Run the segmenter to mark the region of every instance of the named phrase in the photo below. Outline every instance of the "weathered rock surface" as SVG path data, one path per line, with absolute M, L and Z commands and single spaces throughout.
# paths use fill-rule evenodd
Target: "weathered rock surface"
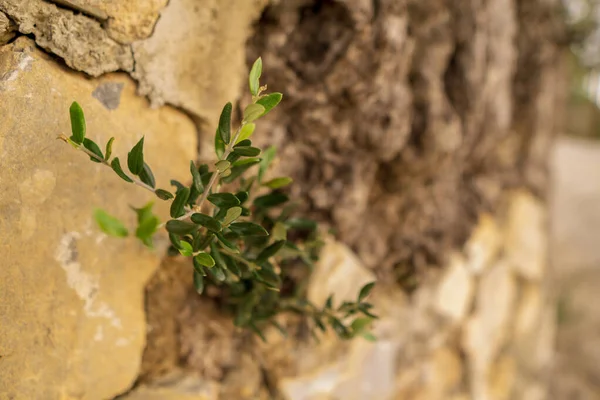
M 14 37 L 16 28 L 14 24 L 4 13 L 0 12 L 0 45 L 4 44 Z
M 133 76 L 139 81 L 139 92 L 149 97 L 154 105 L 168 103 L 181 107 L 208 122 L 211 127 L 215 125 L 223 105 L 229 101 L 234 102 L 238 97 L 245 70 L 245 43 L 250 33 L 250 25 L 258 16 L 265 4 L 265 0 L 250 0 L 241 2 L 232 0 L 171 0 L 166 8 L 162 10 L 153 34 L 149 39 L 134 43 L 133 48 L 136 66 Z
M 543 243 L 547 235 L 545 227 L 526 218 L 510 221 L 508 210 L 526 204 L 534 219 L 545 215 L 543 204 L 522 190 L 507 195 L 506 208 L 496 216 L 484 215 L 464 249 L 450 257 L 442 273 L 431 276 L 409 297 L 395 285 L 380 281 L 370 298 L 380 319 L 372 326 L 378 341 L 371 343 L 359 338 L 349 342 L 341 342 L 333 335 L 325 335 L 316 344 L 292 317 L 279 321 L 290 330 L 289 338 L 284 340 L 276 329 L 266 331 L 268 344 L 252 342 L 244 332 L 235 332 L 230 320 L 219 314 L 209 300 L 195 296 L 190 289 L 189 267 L 172 260 L 164 263 L 148 288 L 149 319 L 152 328 L 145 356 L 146 380 L 152 382 L 167 371 L 182 367 L 203 387 L 218 387 L 214 399 L 260 399 L 315 400 L 319 399 L 486 400 L 529 400 L 530 396 L 544 396 L 552 354 L 554 332 L 551 308 L 538 278 L 523 277 L 512 265 L 506 246 L 514 244 L 509 236 L 510 230 L 499 228 L 520 223 L 525 224 L 534 242 Z M 374 276 L 346 245 L 328 239 L 309 284 L 308 295 L 313 302 L 322 303 L 331 292 L 338 302 L 354 294 Z M 544 246 L 527 247 L 537 259 L 547 262 Z M 177 382 L 160 390 L 178 390 Z
M 99 21 L 60 7 L 42 0 L 0 0 L 0 9 L 16 22 L 19 32 L 25 34 L 33 34 L 38 45 L 63 59 L 69 67 L 95 76 L 119 70 L 132 71 L 134 63 L 130 47 L 122 45 L 109 37 Z
M 108 75 L 99 80 L 90 80 L 78 73 L 70 72 L 37 49 L 30 39 L 21 38 L 0 49 L 0 202 L 0 375 L 0 399 L 107 399 L 127 389 L 137 376 L 146 334 L 143 295 L 145 283 L 159 263 L 160 253 L 149 251 L 132 238 L 120 241 L 101 234 L 92 219 L 93 208 L 100 206 L 132 226 L 136 218 L 128 205 L 141 206 L 153 196 L 120 180 L 113 172 L 101 165 L 90 162 L 83 154 L 56 140 L 56 136 L 70 131 L 68 109 L 72 101 L 77 100 L 85 110 L 88 124 L 88 136 L 102 145 L 112 136 L 116 137 L 114 155 L 123 155 L 145 134 L 147 161 L 154 169 L 158 185 L 168 186 L 168 178 L 186 179 L 190 159 L 195 158 L 196 130 L 188 118 L 170 108 L 151 110 L 145 100 L 136 96 L 133 81 L 123 74 Z M 92 94 L 100 85 L 122 85 L 120 106 L 110 109 Z M 163 219 L 167 216 L 165 203 L 156 200 L 159 213 Z

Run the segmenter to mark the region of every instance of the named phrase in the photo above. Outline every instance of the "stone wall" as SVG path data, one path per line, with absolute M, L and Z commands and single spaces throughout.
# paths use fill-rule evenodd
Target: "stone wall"
M 551 360 L 554 325 L 546 288 L 545 156 L 556 119 L 549 117 L 560 100 L 557 63 L 547 9 L 508 0 L 495 0 L 485 7 L 462 1 L 324 1 L 326 13 L 298 17 L 298 10 L 312 7 L 314 0 L 59 0 L 0 0 L 0 399 L 187 399 L 483 399 L 544 399 L 548 366 Z M 238 332 L 210 299 L 192 294 L 189 267 L 180 258 L 163 258 L 167 238 L 160 236 L 153 252 L 132 240 L 115 240 L 102 235 L 91 220 L 94 207 L 101 207 L 132 224 L 135 216 L 128 205 L 142 206 L 149 198 L 54 138 L 69 131 L 68 107 L 75 99 L 85 109 L 89 136 L 103 143 L 115 135 L 115 153 L 124 154 L 143 135 L 159 186 L 172 178 L 187 181 L 189 160 L 210 157 L 209 138 L 223 103 L 240 100 L 248 62 L 257 50 L 265 53 L 267 81 L 282 85 L 288 104 L 266 124 L 267 140 L 283 146 L 282 170 L 295 176 L 308 212 L 340 229 L 342 242 L 329 238 L 308 290 L 315 302 L 334 291 L 338 302 L 369 280 L 381 278 L 373 297 L 381 318 L 374 327 L 378 342 L 341 342 L 325 336 L 319 345 L 308 338 L 301 322 L 291 317 L 280 321 L 293 332 L 288 340 L 269 330 L 269 346 L 254 343 L 248 333 Z M 303 60 L 301 50 L 321 43 L 308 33 L 325 28 L 319 39 L 353 38 L 355 44 L 330 49 L 322 60 Z M 406 291 L 396 281 L 401 263 L 420 284 Z M 351 85 L 353 80 L 370 74 L 377 67 L 376 84 Z M 263 11 L 267 5 L 280 12 L 276 21 Z M 156 203 L 161 219 L 167 218 L 166 202 Z M 479 39 L 470 43 L 463 21 Z M 396 110 L 392 116 L 382 115 L 383 108 Z M 296 70 L 304 61 L 306 76 Z

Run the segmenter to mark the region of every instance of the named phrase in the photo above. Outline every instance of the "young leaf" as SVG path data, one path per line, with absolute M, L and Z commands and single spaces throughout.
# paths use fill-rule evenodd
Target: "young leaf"
M 116 237 L 125 237 L 128 235 L 128 231 L 126 227 L 116 218 L 108 214 L 102 209 L 96 209 L 94 213 L 94 217 L 101 230 L 108 235 Z
M 375 284 L 375 282 L 372 282 L 367 284 L 362 287 L 359 293 L 357 302 L 360 302 L 368 296 L 373 288 Z
M 204 280 L 203 276 L 196 271 L 194 269 L 193 276 L 193 280 L 195 289 L 197 293 L 201 295 L 203 293 L 204 287 Z
M 243 116 L 243 122 L 245 123 L 249 123 L 259 118 L 263 115 L 265 109 L 262 105 L 258 104 L 249 104 L 244 111 Z
M 351 327 L 352 331 L 353 330 L 354 334 L 359 334 L 363 332 L 371 323 L 373 319 L 369 317 L 359 317 L 361 318 L 357 318 L 352 322 Z
M 201 252 L 195 256 L 195 261 L 199 263 L 200 265 L 211 268 L 215 265 L 215 261 L 211 255 L 207 253 L 203 252 Z
M 204 186 L 202 182 L 201 176 L 193 161 L 190 161 L 190 170 L 193 180 L 193 185 L 198 193 L 202 193 L 204 189 Z
M 230 168 L 231 164 L 229 161 L 225 160 L 219 160 L 215 165 L 216 169 L 220 172 L 218 173 L 222 173 L 225 171 Z
M 128 154 L 128 170 L 135 175 L 139 175 L 142 171 L 144 167 L 143 147 L 144 143 L 144 136 L 140 140 L 132 149 Z
M 134 181 L 126 175 L 123 171 L 120 165 L 120 162 L 118 157 L 116 157 L 112 160 L 111 165 L 112 169 L 117 173 L 117 175 L 127 182 L 131 183 Z
M 229 101 L 224 107 L 222 111 L 220 116 L 218 129 L 220 137 L 224 144 L 229 144 L 231 137 L 231 123 L 232 105 Z
M 106 146 L 105 155 L 105 159 L 107 162 L 110 158 L 112 154 L 112 146 L 115 139 L 115 137 L 111 137 L 107 143 Z
M 199 213 L 195 213 L 191 215 L 191 220 L 196 224 L 201 225 L 214 232 L 220 232 L 222 229 L 221 223 L 217 220 L 212 217 L 205 214 Z
M 141 181 L 146 184 L 153 188 L 155 188 L 156 185 L 154 176 L 149 166 L 144 162 L 142 171 L 139 175 Z
M 206 198 L 216 206 L 220 208 L 225 208 L 225 209 L 240 205 L 239 199 L 230 193 L 213 193 Z
M 279 177 L 271 180 L 263 184 L 263 185 L 272 189 L 278 189 L 287 186 L 293 182 L 293 179 L 289 177 Z
M 77 102 L 73 102 L 70 108 L 70 116 L 72 135 L 70 138 L 72 141 L 78 144 L 82 144 L 85 138 L 86 132 L 86 124 L 84 115 L 83 111 L 81 107 Z
M 103 158 L 104 160 L 104 157 L 98 145 L 93 141 L 87 138 L 83 138 L 83 144 L 85 148 L 100 158 L 98 159 L 94 157 L 90 156 L 90 160 L 97 163 L 100 163 Z
M 276 149 L 274 146 L 270 146 L 268 149 L 263 152 L 262 156 L 262 160 L 259 167 L 258 180 L 260 182 L 262 182 L 262 179 L 266 171 L 271 163 L 274 159 L 276 155 Z
M 235 253 L 239 253 L 240 252 L 237 246 L 228 240 L 220 233 L 216 233 L 216 238 L 217 236 L 218 241 L 226 247 L 235 252 Z
M 183 235 L 191 233 L 198 229 L 197 225 L 189 222 L 177 220 L 171 220 L 166 223 L 166 228 L 168 232 L 178 235 Z M 183 241 L 179 242 L 183 244 Z
M 286 202 L 289 200 L 288 196 L 282 193 L 274 192 L 263 196 L 257 197 L 253 202 L 257 207 L 268 208 L 277 206 Z
M 187 203 L 190 193 L 189 188 L 183 187 L 177 191 L 175 198 L 172 203 L 170 209 L 170 213 L 171 217 L 176 218 L 183 216 L 185 212 L 184 208 Z
M 223 226 L 227 226 L 241 216 L 242 212 L 242 208 L 237 206 L 228 209 L 224 219 L 223 222 Z
M 266 261 L 273 256 L 280 250 L 282 249 L 286 242 L 285 240 L 279 240 L 262 250 L 259 254 L 256 259 L 256 264 L 260 264 Z
M 221 137 L 219 128 L 217 128 L 215 135 L 214 148 L 215 146 L 215 152 L 218 158 L 220 159 L 223 155 L 225 151 L 225 144 L 222 139 Z
M 174 196 L 171 192 L 163 189 L 156 189 L 155 192 L 156 196 L 162 200 L 169 200 L 175 197 Z
M 181 248 L 179 250 L 180 254 L 184 256 L 189 257 L 193 255 L 193 248 L 191 244 L 185 241 L 181 241 L 180 244 Z
M 283 96 L 281 93 L 276 92 L 265 96 L 259 99 L 256 103 L 261 105 L 263 106 L 265 110 L 263 114 L 261 116 L 265 115 L 275 107 L 279 104 Z
M 155 232 L 160 222 L 158 218 L 152 213 L 153 204 L 154 203 L 150 202 L 140 209 L 132 207 L 137 214 L 137 218 L 138 226 L 136 230 L 136 237 L 140 239 L 147 247 L 152 247 L 152 236 Z
M 249 76 L 249 86 L 251 94 L 254 96 L 258 95 L 258 92 L 260 88 L 260 79 L 262 72 L 262 59 L 259 57 L 254 63 L 251 69 Z
M 249 146 L 237 146 L 239 147 L 234 147 L 233 152 L 235 154 L 240 155 L 238 156 L 253 157 L 258 156 L 261 152 L 262 151 L 258 148 Z
M 237 144 L 241 142 L 250 138 L 254 132 L 256 125 L 253 123 L 247 123 L 241 128 L 240 133 L 237 140 L 235 144 Z
M 261 226 L 257 224 L 250 222 L 239 222 L 235 223 L 232 223 L 229 227 L 233 232 L 241 236 L 269 236 L 269 233 Z

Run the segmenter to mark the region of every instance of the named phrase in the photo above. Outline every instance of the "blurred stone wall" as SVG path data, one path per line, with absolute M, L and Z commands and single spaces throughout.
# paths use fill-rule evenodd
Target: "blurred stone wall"
M 0 399 L 170 399 L 528 399 L 544 399 L 555 327 L 547 296 L 547 218 L 545 202 L 547 153 L 553 133 L 559 129 L 562 73 L 553 1 L 493 0 L 482 4 L 465 1 L 167 0 L 0 0 Z M 283 156 L 278 170 L 293 175 L 306 212 L 337 230 L 337 239 L 329 238 L 308 292 L 318 302 L 333 290 L 339 302 L 373 277 L 381 281 L 373 295 L 382 319 L 374 326 L 379 341 L 342 343 L 325 336 L 319 345 L 308 338 L 301 322 L 291 317 L 281 320 L 293 332 L 287 341 L 269 330 L 267 348 L 234 327 L 209 299 L 192 295 L 189 268 L 182 259 L 163 258 L 164 236 L 152 253 L 133 240 L 113 240 L 99 233 L 92 220 L 93 208 L 101 207 L 129 222 L 136 218 L 129 208 L 134 192 L 141 205 L 149 199 L 54 139 L 69 130 L 68 107 L 75 99 L 85 109 L 89 136 L 102 142 L 116 135 L 115 153 L 123 154 L 143 135 L 159 184 L 173 178 L 186 181 L 189 159 L 206 158 L 219 110 L 226 101 L 244 100 L 247 63 L 258 55 L 264 55 L 266 83 L 286 95 L 282 108 L 263 124 L 263 140 L 280 146 Z M 157 205 L 161 218 L 167 218 L 165 203 Z

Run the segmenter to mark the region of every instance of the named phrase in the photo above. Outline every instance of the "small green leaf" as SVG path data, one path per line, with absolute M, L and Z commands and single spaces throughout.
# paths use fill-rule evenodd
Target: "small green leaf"
M 282 99 L 283 95 L 280 93 L 276 92 L 265 96 L 259 99 L 256 103 L 262 105 L 265 109 L 264 113 L 261 116 L 265 115 L 278 105 Z
M 144 136 L 140 140 L 132 149 L 128 154 L 128 170 L 135 175 L 139 175 L 143 171 L 144 165 L 143 149 L 144 141 Z
M 239 277 L 243 276 L 242 275 L 242 272 L 237 262 L 237 261 L 230 257 L 222 255 L 220 252 L 217 252 L 225 261 L 226 266 L 229 271 L 235 275 Z
M 274 192 L 263 196 L 257 197 L 253 202 L 257 207 L 268 208 L 277 206 L 286 202 L 289 200 L 288 196 L 282 193 Z
M 280 222 L 276 222 L 272 230 L 272 236 L 274 240 L 284 240 L 284 242 L 287 238 L 287 228 L 284 223 Z
M 225 208 L 225 209 L 241 205 L 239 199 L 231 193 L 213 193 L 206 198 L 216 206 L 220 208 Z
M 77 102 L 73 102 L 70 107 L 70 116 L 72 135 L 70 138 L 72 141 L 78 144 L 82 144 L 85 138 L 86 132 L 86 124 L 85 120 L 84 113 L 81 107 Z
M 289 177 L 279 177 L 271 180 L 265 183 L 263 183 L 263 185 L 272 189 L 278 189 L 287 186 L 293 182 L 293 179 Z
M 146 184 L 153 188 L 155 188 L 156 185 L 154 176 L 149 166 L 144 162 L 142 171 L 139 175 L 141 181 Z
M 190 170 L 193 180 L 193 185 L 198 193 L 203 193 L 204 189 L 204 186 L 202 182 L 201 176 L 197 167 L 196 166 L 193 161 L 190 161 Z
M 317 224 L 315 221 L 307 219 L 297 218 L 293 218 L 295 219 L 290 219 L 285 222 L 285 223 L 288 227 L 292 229 L 307 230 L 314 230 L 317 228 Z
M 254 165 L 256 165 L 261 160 L 253 157 L 248 159 L 242 160 L 233 163 L 238 165 L 231 168 L 231 175 L 222 180 L 226 183 L 231 183 L 245 172 Z M 237 164 L 248 160 L 252 160 L 253 161 L 243 164 Z
M 343 325 L 343 324 L 339 319 L 332 317 L 329 320 L 336 333 L 342 338 L 349 338 L 351 334 L 347 327 Z
M 220 267 L 220 268 L 227 269 L 227 266 L 225 261 L 220 252 L 218 251 L 217 246 L 215 242 L 211 242 L 213 243 L 210 243 L 210 254 L 214 260 L 216 265 Z
M 272 269 L 268 268 L 262 268 L 254 272 L 254 277 L 261 282 L 272 288 L 279 288 L 281 284 L 281 280 L 280 276 L 275 273 Z
M 227 226 L 241 216 L 242 212 L 242 208 L 237 206 L 228 209 L 224 219 L 223 222 L 223 226 Z
M 368 341 L 372 342 L 376 342 L 377 340 L 376 336 L 369 332 L 365 332 L 367 333 L 363 333 L 361 336 Z
M 325 305 L 325 309 L 330 310 L 332 309 L 333 303 L 333 299 L 334 295 L 332 294 L 330 294 L 327 299 Z
M 226 278 L 225 270 L 219 267 L 214 267 L 216 268 L 212 268 L 208 269 L 208 272 L 213 278 L 215 280 L 218 282 L 223 282 L 227 279 Z
M 244 111 L 243 116 L 243 122 L 245 123 L 249 123 L 259 118 L 263 115 L 265 109 L 262 105 L 258 104 L 249 104 Z
M 234 148 L 236 147 L 245 146 L 250 146 L 252 145 L 252 141 L 248 139 L 245 140 L 237 142 Z
M 115 137 L 111 137 L 107 143 L 106 146 L 105 155 L 105 159 L 107 162 L 110 158 L 112 154 L 112 146 L 115 139 Z
M 268 168 L 272 162 L 275 158 L 276 154 L 276 149 L 274 146 L 270 146 L 268 149 L 263 152 L 262 156 L 262 160 L 260 164 L 259 169 L 258 178 L 259 182 L 262 182 L 262 179 Z
M 170 214 L 172 218 L 177 218 L 185 214 L 185 210 L 184 208 L 187 203 L 190 193 L 190 188 L 184 187 L 177 191 L 175 198 L 172 203 L 170 209 Z
M 98 145 L 93 141 L 87 138 L 83 138 L 83 144 L 85 148 L 100 158 L 98 159 L 91 156 L 90 155 L 90 159 L 94 162 L 99 163 L 104 159 L 104 157 Z
M 214 148 L 215 146 L 215 152 L 218 158 L 220 159 L 223 155 L 225 151 L 225 144 L 222 139 L 220 133 L 219 129 L 217 128 L 215 135 Z
M 170 180 L 170 184 L 176 188 L 176 192 L 186 187 L 184 185 L 180 182 L 176 180 Z
M 262 250 L 259 254 L 256 259 L 256 263 L 260 264 L 266 261 L 273 256 L 282 249 L 286 242 L 285 240 L 279 240 Z
M 204 277 L 196 271 L 194 269 L 193 275 L 194 287 L 197 293 L 201 295 L 203 293 L 204 287 Z
M 171 220 L 166 223 L 166 228 L 168 232 L 178 235 L 183 235 L 192 233 L 198 229 L 197 225 L 189 222 L 177 220 Z M 179 242 L 183 244 L 183 241 Z
M 218 173 L 222 173 L 225 171 L 230 168 L 231 164 L 229 161 L 225 160 L 219 160 L 215 165 L 216 169 L 220 172 Z
M 237 246 L 228 240 L 220 233 L 216 233 L 216 236 L 220 243 L 223 244 L 223 245 L 236 253 L 239 253 L 239 250 Z
M 231 137 L 231 123 L 232 105 L 229 101 L 224 107 L 221 113 L 219 120 L 219 125 L 218 127 L 219 135 L 224 144 L 229 144 Z
M 248 139 L 253 135 L 256 125 L 253 123 L 246 123 L 241 129 L 237 140 L 235 144 L 237 144 L 243 141 Z
M 211 255 L 207 253 L 203 252 L 201 252 L 195 256 L 195 260 L 201 265 L 211 268 L 215 265 L 215 261 Z
M 171 192 L 163 189 L 156 189 L 155 192 L 156 196 L 162 200 L 169 200 L 175 197 L 174 196 Z
M 219 221 L 208 215 L 200 213 L 195 213 L 191 215 L 191 220 L 196 224 L 201 225 L 214 232 L 220 232 L 222 229 L 221 223 Z
M 240 203 L 241 204 L 245 203 L 248 200 L 249 196 L 248 192 L 246 191 L 241 191 L 235 194 L 235 196 L 239 199 Z
M 258 148 L 249 146 L 241 146 L 237 147 L 234 147 L 233 152 L 235 154 L 240 155 L 238 156 L 253 157 L 258 156 L 261 152 L 262 151 Z
M 232 166 L 233 168 L 238 167 L 247 166 L 251 166 L 260 163 L 261 159 L 262 158 L 258 158 L 254 157 L 255 158 L 248 158 L 242 159 L 233 163 Z
M 153 247 L 152 242 L 152 237 L 154 233 L 155 233 L 160 222 L 157 216 L 152 213 L 153 204 L 154 203 L 150 202 L 140 209 L 132 207 L 137 214 L 137 218 L 138 226 L 136 230 L 136 237 L 140 239 L 145 245 L 149 247 Z
M 189 257 L 193 255 L 193 248 L 191 244 L 185 241 L 181 241 L 180 244 L 181 248 L 179 250 L 180 254 L 184 256 Z
M 112 160 L 111 165 L 112 169 L 117 173 L 117 175 L 127 182 L 131 183 L 134 181 L 126 175 L 123 171 L 120 165 L 120 162 L 118 157 L 116 157 Z
M 116 237 L 125 237 L 128 235 L 128 231 L 126 227 L 116 218 L 108 214 L 102 209 L 96 209 L 94 213 L 94 217 L 101 230 L 108 235 Z
M 258 92 L 260 88 L 260 79 L 262 72 L 262 59 L 259 57 L 254 63 L 249 74 L 249 86 L 251 94 L 254 96 L 258 95 Z
M 179 237 L 175 234 L 169 232 L 168 235 L 171 243 L 176 249 L 180 249 L 181 248 L 180 243 L 181 241 Z
M 233 232 L 242 236 L 269 236 L 269 233 L 261 226 L 257 224 L 250 222 L 239 222 L 235 223 L 232 223 L 229 227 Z
M 375 282 L 371 282 L 363 286 L 360 291 L 358 296 L 358 300 L 356 301 L 360 302 L 368 296 L 373 288 L 375 284 Z
M 373 319 L 369 317 L 359 317 L 354 320 L 351 325 L 351 329 L 353 330 L 354 334 L 359 334 L 363 332 L 371 323 Z

